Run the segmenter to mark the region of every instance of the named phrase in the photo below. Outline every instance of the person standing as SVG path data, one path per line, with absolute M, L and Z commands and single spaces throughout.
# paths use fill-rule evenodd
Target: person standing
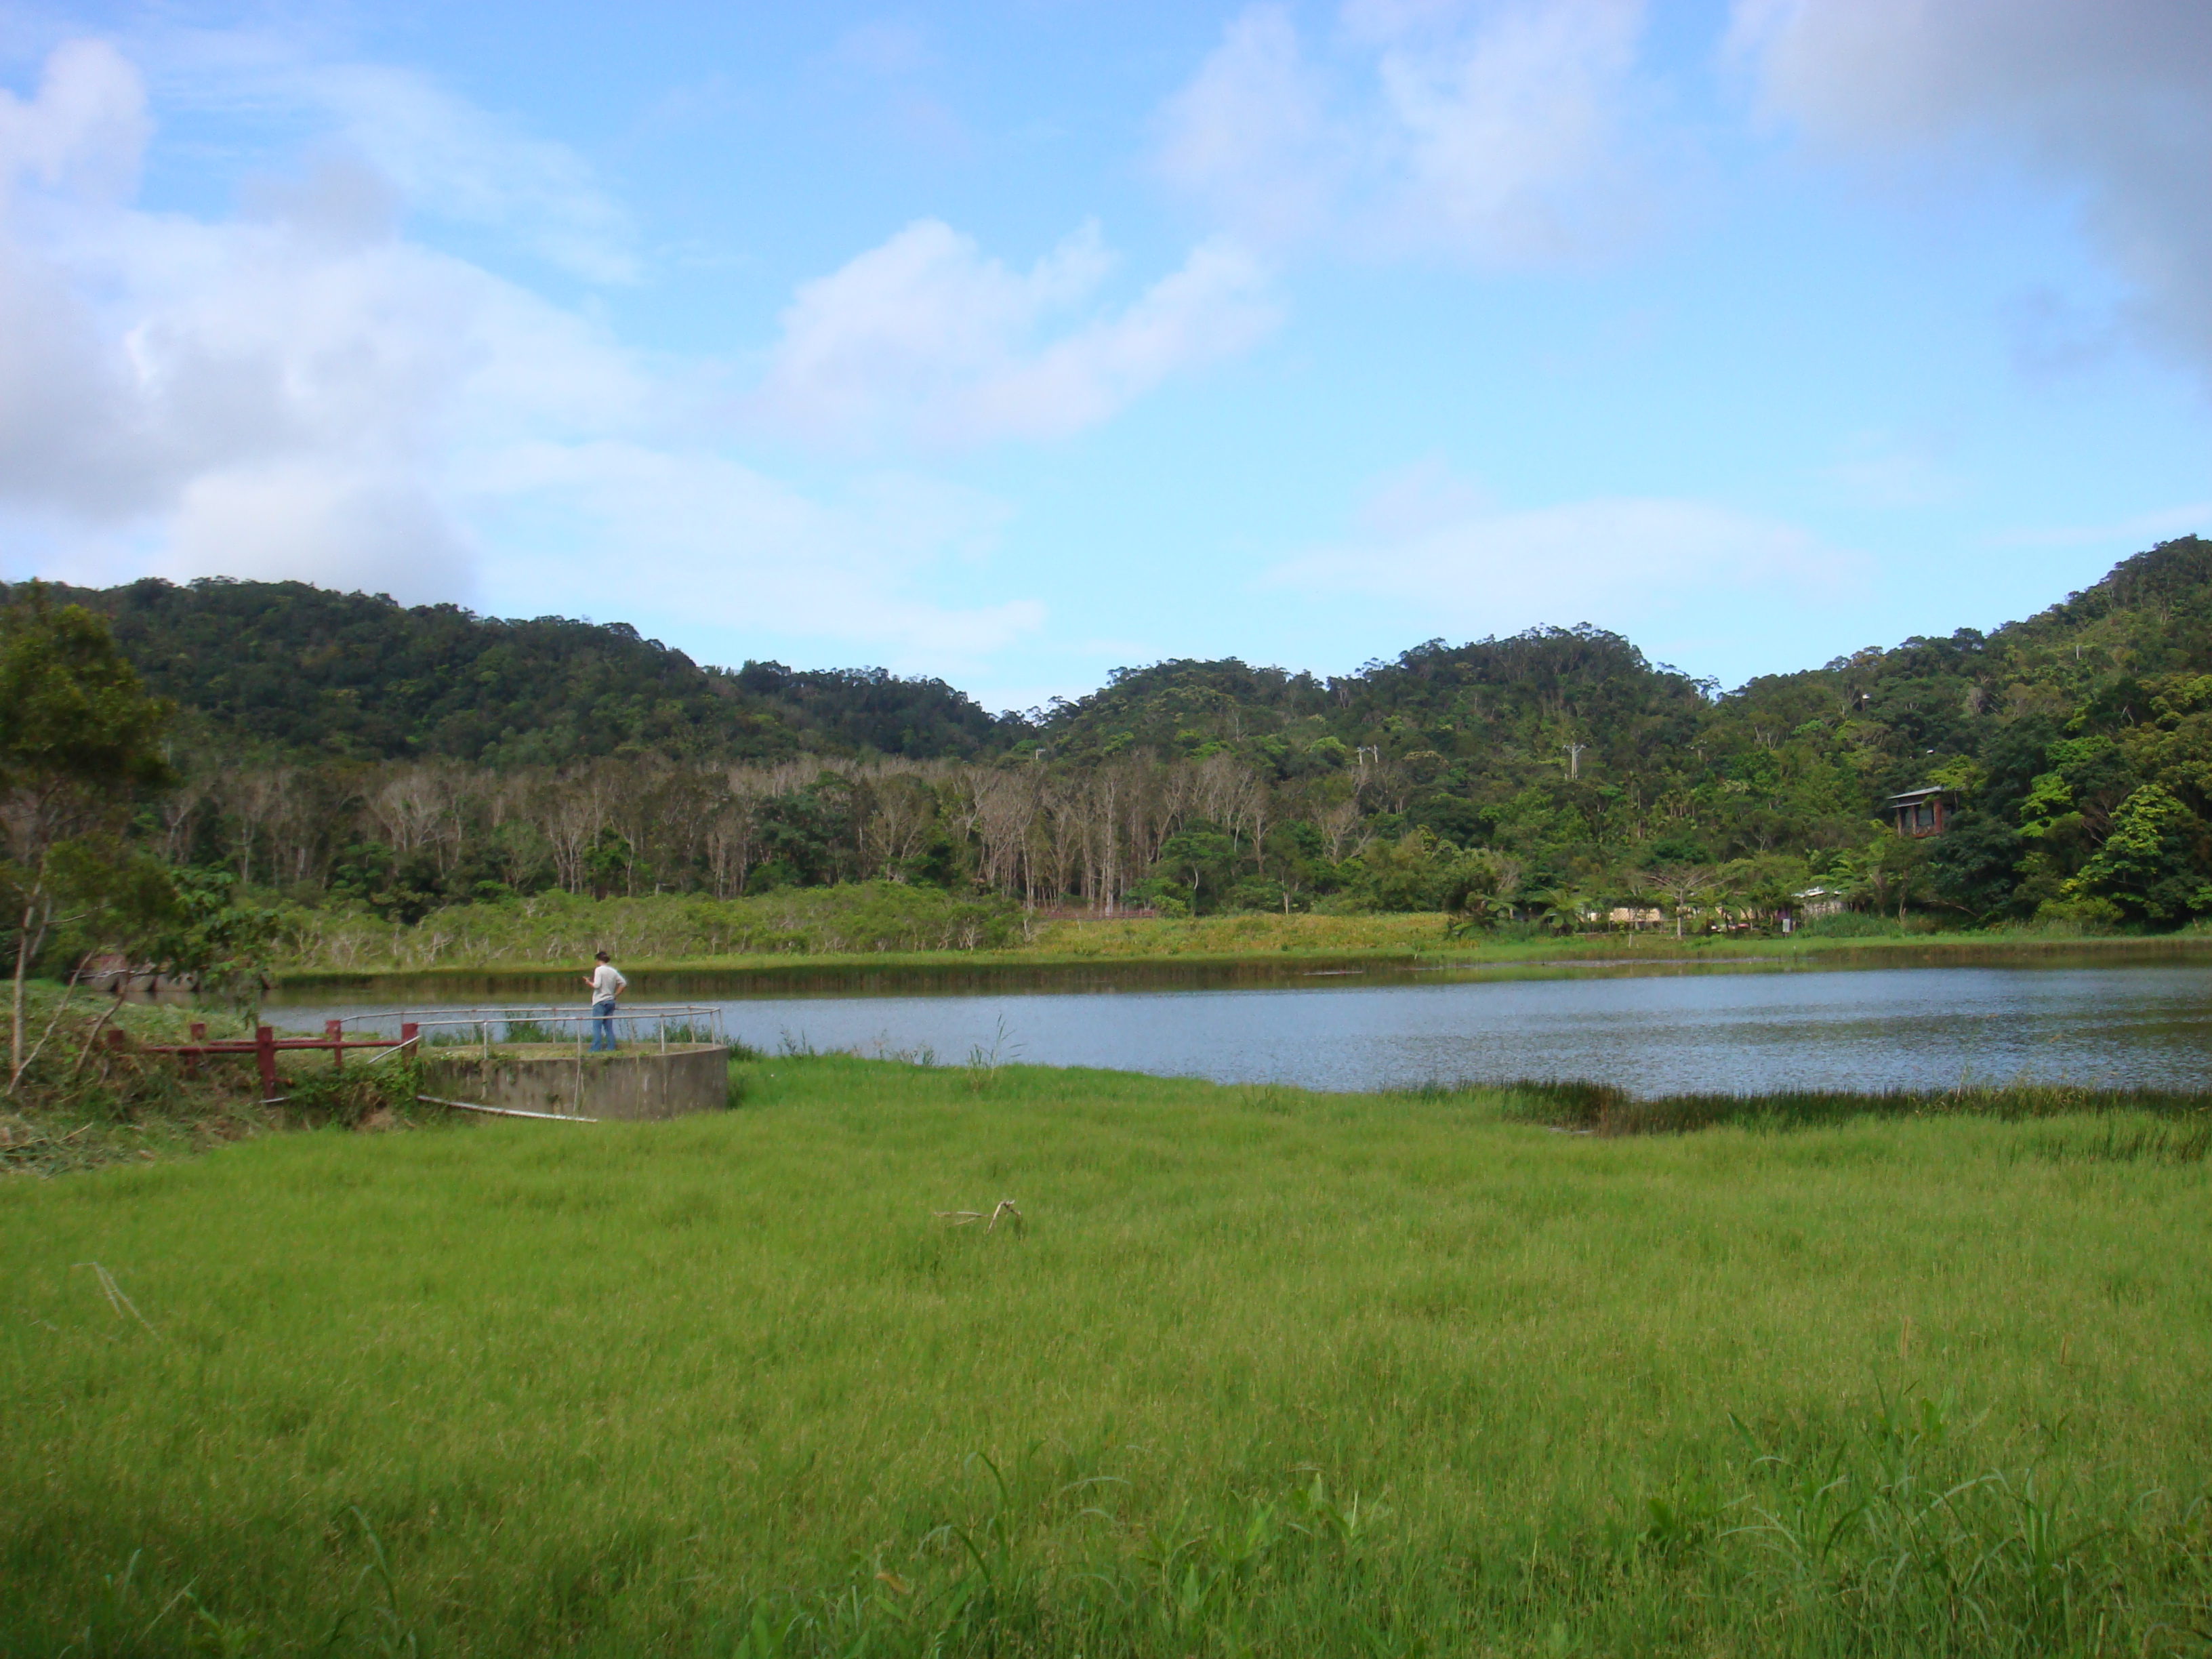
M 627 987 L 627 979 L 611 965 L 607 951 L 596 952 L 596 968 L 584 981 L 591 988 L 593 1028 L 592 1053 L 616 1049 L 613 1018 L 618 997 Z

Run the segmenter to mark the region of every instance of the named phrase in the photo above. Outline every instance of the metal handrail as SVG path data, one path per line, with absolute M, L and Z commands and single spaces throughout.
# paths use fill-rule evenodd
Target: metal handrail
M 660 1054 L 668 1053 L 668 1027 L 673 1023 L 697 1032 L 703 1025 L 713 1040 L 726 1046 L 729 1041 L 720 1006 L 714 1004 L 666 1003 L 619 1006 L 604 1016 L 573 1005 L 489 1005 L 459 1008 L 445 1006 L 428 1012 L 433 1017 L 410 1020 L 405 1007 L 342 1017 L 335 1024 L 398 1022 L 404 1037 L 411 1030 L 422 1051 L 431 1046 L 423 1039 L 429 1030 L 472 1029 L 487 1061 L 495 1042 L 507 1041 L 506 1033 L 516 1024 L 567 1030 L 573 1034 L 578 1072 L 577 1091 L 580 1101 L 586 1025 L 605 1018 L 636 1042 L 641 1027 L 652 1023 Z
M 587 1019 L 594 1018 L 588 1004 L 580 1009 L 573 1004 L 558 1004 L 455 1006 L 441 1004 L 422 1012 L 426 1017 L 410 1021 L 422 1026 L 465 1024 L 472 1025 L 489 1020 L 505 1022 Z M 697 1017 L 720 1022 L 721 1011 L 719 1004 L 664 1003 L 618 1005 L 612 1018 L 635 1020 L 654 1018 Z M 343 1016 L 340 1024 L 356 1024 L 370 1021 L 406 1020 L 415 1011 L 403 1006 Z

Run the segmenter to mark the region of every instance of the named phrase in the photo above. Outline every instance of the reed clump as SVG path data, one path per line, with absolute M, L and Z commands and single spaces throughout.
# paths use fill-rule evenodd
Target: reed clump
M 1971 1084 L 1945 1090 L 1825 1091 L 1784 1090 L 1758 1093 L 1686 1093 L 1639 1097 L 1617 1086 L 1584 1080 L 1535 1079 L 1497 1086 L 1508 1119 L 1603 1135 L 1681 1133 L 1723 1127 L 1776 1131 L 1835 1126 L 1867 1119 L 1987 1118 L 2004 1121 L 2092 1118 L 2106 1124 L 2112 1156 L 2160 1156 L 2185 1162 L 2201 1161 L 2212 1148 L 2212 1097 L 2202 1092 L 2142 1089 L 2103 1089 L 2059 1083 Z M 1432 1097 L 1465 1087 L 1488 1093 L 1488 1085 L 1430 1085 Z M 2117 1120 L 2152 1119 L 2150 1127 L 2110 1128 Z

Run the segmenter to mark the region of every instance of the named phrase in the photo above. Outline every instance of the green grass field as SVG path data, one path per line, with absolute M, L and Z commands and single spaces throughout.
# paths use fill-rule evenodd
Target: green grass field
M 1514 1120 L 1510 1096 L 1333 1097 L 1095 1073 L 913 1067 L 827 1056 L 754 1062 L 738 1110 L 655 1126 L 474 1123 L 409 1133 L 265 1135 L 197 1159 L 0 1182 L 8 1316 L 0 1324 L 0 1650 L 10 1655 L 404 1653 L 461 1655 L 2165 1654 L 2212 1647 L 2212 1224 L 2203 1145 L 2150 1115 L 1868 1118 L 1794 1130 L 1571 1136 Z M 987 1210 L 1012 1197 L 1027 1224 L 949 1228 L 933 1211 Z

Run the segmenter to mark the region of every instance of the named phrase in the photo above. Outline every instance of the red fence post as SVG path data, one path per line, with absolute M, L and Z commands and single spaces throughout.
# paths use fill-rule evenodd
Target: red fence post
M 334 1069 L 343 1069 L 343 1059 L 342 1019 L 331 1019 L 325 1022 L 325 1036 L 333 1046 Z
M 255 1034 L 256 1060 L 264 1090 L 264 1103 L 273 1102 L 277 1097 L 278 1085 L 273 1027 L 258 1024 Z
M 188 1029 L 189 1041 L 194 1043 L 201 1043 L 206 1042 L 207 1028 L 204 1023 L 192 1023 Z
M 419 1024 L 404 1022 L 400 1028 L 400 1038 L 403 1045 L 416 1042 L 419 1036 Z

